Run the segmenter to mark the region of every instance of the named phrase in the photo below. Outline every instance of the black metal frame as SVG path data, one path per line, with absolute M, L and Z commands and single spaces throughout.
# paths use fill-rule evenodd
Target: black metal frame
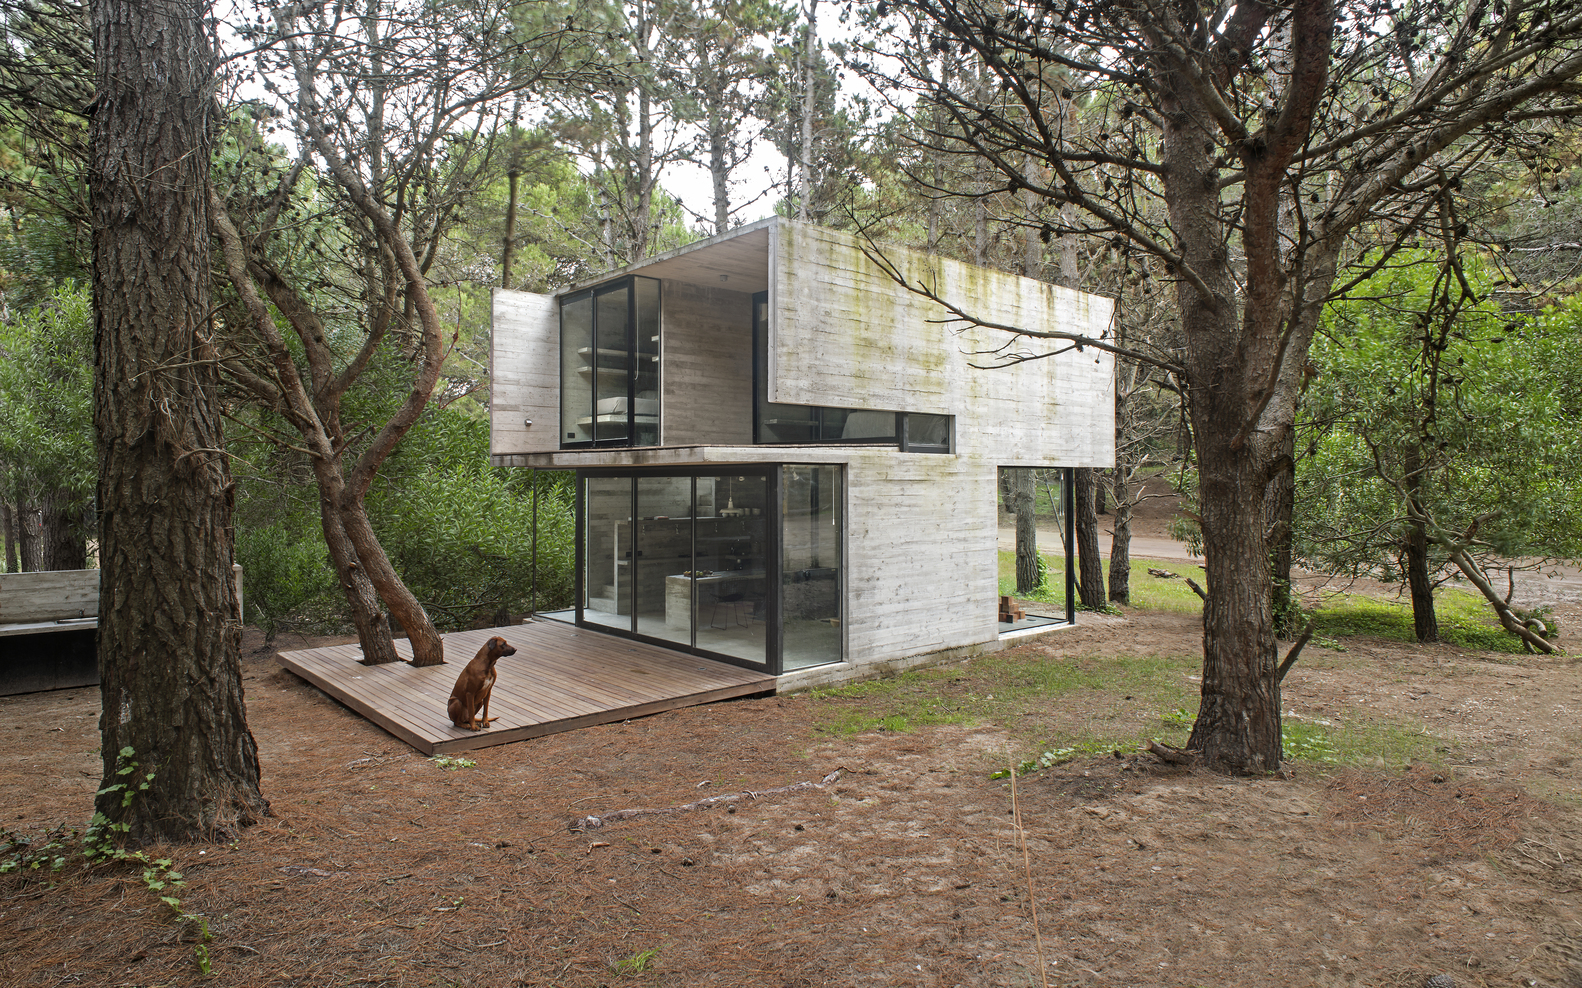
M 732 465 L 646 468 L 628 467 L 590 467 L 577 469 L 575 489 L 575 546 L 574 585 L 575 625 L 706 657 L 713 660 L 778 675 L 783 671 L 783 628 L 781 620 L 782 572 L 782 513 L 780 464 L 740 464 Z M 765 545 L 765 661 L 758 664 L 741 657 L 713 651 L 697 646 L 697 584 L 692 582 L 691 627 L 687 643 L 637 633 L 636 555 L 633 566 L 633 603 L 630 629 L 585 620 L 586 578 L 586 481 L 597 478 L 631 478 L 630 509 L 635 540 L 637 513 L 637 481 L 648 477 L 688 477 L 691 481 L 691 504 L 696 505 L 698 477 L 763 476 L 766 484 Z M 694 559 L 697 554 L 697 527 L 693 518 L 691 551 Z M 641 554 L 641 547 L 634 542 L 634 552 Z
M 562 297 L 558 300 L 557 317 L 561 319 L 560 348 L 557 354 L 560 361 L 561 414 L 563 415 L 567 386 L 564 353 L 565 348 L 563 314 L 564 307 L 591 298 L 593 325 L 591 346 L 594 371 L 589 411 L 593 418 L 593 440 L 570 443 L 564 439 L 564 429 L 557 425 L 557 435 L 561 436 L 559 448 L 563 450 L 638 447 L 637 438 L 636 384 L 641 364 L 641 350 L 639 346 L 638 301 L 636 282 L 640 279 L 654 281 L 656 285 L 656 304 L 662 312 L 663 302 L 663 281 L 639 275 L 628 275 Z M 626 435 L 622 438 L 598 440 L 597 405 L 598 351 L 600 347 L 597 299 L 622 289 L 627 291 L 626 337 L 627 365 L 627 416 Z M 656 363 L 656 375 L 661 370 Z

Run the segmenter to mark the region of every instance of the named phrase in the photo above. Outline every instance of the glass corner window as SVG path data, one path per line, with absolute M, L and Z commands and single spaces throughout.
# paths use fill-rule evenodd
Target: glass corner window
M 561 447 L 570 448 L 605 445 L 626 446 L 659 444 L 659 281 L 632 276 L 565 297 L 561 302 Z

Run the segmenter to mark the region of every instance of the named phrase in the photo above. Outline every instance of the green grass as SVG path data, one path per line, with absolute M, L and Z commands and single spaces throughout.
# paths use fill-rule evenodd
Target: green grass
M 1383 600 L 1356 594 L 1336 593 L 1326 598 L 1315 614 L 1315 636 L 1332 639 L 1366 636 L 1407 643 L 1416 641 L 1410 602 Z M 1448 588 L 1436 593 L 1436 612 L 1441 639 L 1448 643 L 1485 651 L 1520 655 L 1524 651 L 1521 641 L 1499 626 L 1488 605 L 1481 597 L 1458 589 Z
M 992 724 L 1004 728 L 1022 745 L 1047 745 L 1056 737 L 1067 758 L 1135 747 L 1152 737 L 1178 744 L 1184 741 L 1192 721 L 1176 712 L 1197 706 L 1196 687 L 1188 678 L 1200 667 L 1196 656 L 1156 657 L 1051 656 L 1038 650 L 1025 650 L 1007 655 L 990 655 L 951 667 L 909 671 L 897 676 L 811 692 L 818 730 L 836 736 L 876 731 L 908 731 L 940 724 Z
M 944 724 L 991 725 L 1010 734 L 1020 774 L 1082 758 L 1136 750 L 1152 739 L 1176 746 L 1185 745 L 1196 715 L 1198 656 L 1052 656 L 1030 648 L 1010 654 L 984 657 L 950 667 L 910 671 L 894 677 L 810 692 L 818 731 L 827 735 L 846 736 L 873 731 L 906 732 Z M 1283 745 L 1287 761 L 1317 765 L 1397 766 L 1439 760 L 1443 739 L 1427 734 L 1420 726 L 1389 721 L 1330 723 L 1290 718 L 1283 721 Z M 988 755 L 981 770 L 1003 774 L 1005 761 Z
M 1416 643 L 1410 602 L 1374 598 L 1357 594 L 1333 593 L 1325 599 L 1315 613 L 1315 636 L 1321 643 L 1353 637 L 1374 637 L 1404 643 Z M 1507 654 L 1523 654 L 1522 641 L 1502 629 L 1483 597 L 1457 588 L 1441 588 L 1436 595 L 1436 613 L 1443 642 L 1479 650 Z M 1143 610 L 1194 614 L 1201 610 L 1202 601 L 1184 582 L 1188 576 L 1202 586 L 1206 580 L 1201 565 L 1132 559 L 1130 606 Z M 1064 605 L 1064 560 L 1046 556 L 1046 584 L 1035 594 L 1017 594 L 1019 599 Z M 999 552 L 999 594 L 1015 594 L 1015 557 L 1012 551 Z M 1148 574 L 1150 567 L 1178 574 L 1176 579 L 1162 579 Z M 1109 563 L 1103 562 L 1107 582 Z
M 1205 580 L 1201 566 L 1133 558 L 1130 579 L 1131 606 L 1149 610 L 1189 613 L 1201 610 L 1201 600 L 1185 585 L 1185 578 L 1190 577 L 1201 586 Z M 1004 549 L 999 554 L 999 594 L 1016 595 L 1019 599 L 1064 606 L 1064 559 L 1057 556 L 1045 556 L 1045 584 L 1034 594 L 1015 594 L 1015 553 Z M 1148 574 L 1149 567 L 1177 574 L 1176 579 L 1162 579 Z M 1109 577 L 1109 562 L 1106 558 L 1103 563 L 1106 585 Z
M 949 667 L 914 670 L 889 678 L 811 692 L 819 731 L 833 736 L 875 731 L 903 732 L 950 724 L 991 725 L 1009 734 L 1022 771 L 1033 771 L 1079 758 L 1133 750 L 1152 739 L 1179 746 L 1185 743 L 1196 715 L 1201 656 L 1067 655 L 1055 634 L 1034 647 L 989 655 Z M 1390 721 L 1316 722 L 1286 717 L 1283 739 L 1287 760 L 1312 765 L 1397 765 L 1440 760 L 1443 739 L 1428 735 L 1419 725 Z M 1324 601 L 1316 616 L 1318 644 L 1337 644 L 1349 637 L 1368 636 L 1409 643 L 1414 640 L 1409 605 L 1337 593 Z M 1440 591 L 1438 611 L 1442 633 L 1447 642 L 1490 651 L 1519 652 L 1520 643 L 1497 626 L 1480 598 L 1452 589 Z M 1202 601 L 1185 585 L 1184 576 L 1204 581 L 1200 566 L 1133 559 L 1132 607 L 1142 610 L 1198 613 Z M 1063 572 L 1050 561 L 1051 583 L 1041 595 L 1018 595 L 1026 599 L 1063 603 Z M 1014 554 L 1000 553 L 1001 593 L 1009 593 L 1014 581 Z M 1149 576 L 1149 567 L 1177 573 L 1173 580 Z M 1004 769 L 1004 761 L 985 769 Z

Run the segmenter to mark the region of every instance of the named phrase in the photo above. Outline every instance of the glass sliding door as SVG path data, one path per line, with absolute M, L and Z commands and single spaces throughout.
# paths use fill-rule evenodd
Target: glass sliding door
M 697 648 L 742 659 L 756 665 L 767 665 L 766 627 L 771 618 L 768 591 L 770 545 L 766 534 L 770 511 L 768 476 L 758 473 L 698 477 L 698 488 L 711 487 L 712 515 L 699 517 L 693 566 L 696 604 L 695 637 Z
M 629 478 L 592 477 L 586 480 L 583 505 L 583 582 L 580 600 L 583 622 L 631 631 L 633 609 L 632 482 Z
M 636 631 L 643 636 L 684 645 L 691 645 L 694 608 L 692 573 L 693 565 L 693 478 L 685 476 L 638 477 L 637 481 L 636 608 Z
M 633 277 L 567 296 L 561 300 L 561 447 L 654 445 L 658 444 L 659 386 L 660 285 L 656 279 Z
M 580 543 L 582 583 L 580 622 L 769 670 L 779 603 L 774 588 L 776 537 L 771 469 L 754 468 L 752 472 L 724 473 L 681 470 L 586 474 L 582 481 L 583 524 Z
M 842 608 L 843 595 L 841 467 L 830 465 L 786 465 L 781 468 L 781 580 L 782 672 L 841 661 L 843 653 Z

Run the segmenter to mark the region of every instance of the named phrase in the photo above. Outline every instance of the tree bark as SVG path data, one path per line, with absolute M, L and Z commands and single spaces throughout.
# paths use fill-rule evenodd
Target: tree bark
M 514 251 L 520 172 L 514 168 L 508 172 L 508 201 L 502 250 L 502 263 L 501 288 L 510 289 Z
M 802 91 L 800 130 L 800 154 L 797 196 L 797 218 L 803 221 L 811 220 L 812 171 L 814 131 L 813 123 L 816 110 L 816 69 L 814 50 L 817 38 L 816 15 L 817 0 L 809 0 L 807 19 L 804 26 L 802 50 Z
M 1408 502 L 1408 530 L 1402 553 L 1406 578 L 1412 603 L 1415 637 L 1420 642 L 1438 642 L 1439 634 L 1428 556 L 1428 539 L 1421 493 L 1423 464 L 1419 447 L 1413 442 L 1409 442 L 1405 460 L 1405 484 Z
M 1200 496 L 1207 595 L 1204 611 L 1204 667 L 1200 707 L 1188 747 L 1203 752 L 1206 765 L 1237 774 L 1253 774 L 1276 770 L 1282 758 L 1279 685 L 1275 677 L 1277 647 L 1271 605 L 1272 584 L 1262 515 L 1267 480 L 1259 458 L 1228 449 L 1235 426 L 1211 421 L 1213 415 L 1199 412 L 1195 418 L 1199 456 Z
M 43 551 L 38 510 L 27 498 L 19 497 L 16 507 L 15 517 L 19 572 L 35 572 L 42 569 Z
M 418 601 L 396 572 L 372 528 L 361 493 L 348 488 L 343 494 L 338 514 L 343 530 L 355 549 L 363 571 L 392 616 L 399 622 L 405 632 L 412 650 L 412 666 L 428 666 L 444 663 L 442 639 Z
M 723 65 L 715 66 L 705 32 L 700 32 L 694 41 L 705 114 L 705 136 L 708 147 L 715 235 L 722 234 L 728 230 L 730 223 L 729 181 L 731 168 L 730 155 L 734 134 L 727 107 L 728 83 Z
M 1074 518 L 1078 560 L 1078 588 L 1081 605 L 1089 610 L 1103 610 L 1107 605 L 1102 559 L 1100 555 L 1094 492 L 1094 468 L 1079 468 L 1074 471 Z
M 19 572 L 19 567 L 15 529 L 15 515 L 9 503 L 0 502 L 0 527 L 3 531 L 6 572 Z
M 346 494 L 344 479 L 339 465 L 326 457 L 313 461 L 321 499 L 321 526 L 332 563 L 343 591 L 364 655 L 360 661 L 367 665 L 378 665 L 398 661 L 389 625 L 385 620 L 378 592 L 361 561 L 357 546 L 346 530 L 339 505 Z
M 41 570 L 70 570 L 86 568 L 87 558 L 82 504 L 65 490 L 47 491 L 41 499 Z
M 1200 707 L 1187 747 L 1201 751 L 1206 767 L 1233 774 L 1257 774 L 1278 769 L 1282 756 L 1276 640 L 1272 611 L 1272 587 L 1264 510 L 1273 459 L 1268 445 L 1283 442 L 1284 432 L 1260 432 L 1254 428 L 1265 406 L 1259 388 L 1273 386 L 1284 327 L 1281 310 L 1286 284 L 1274 231 L 1278 211 L 1279 173 L 1259 171 L 1248 178 L 1246 196 L 1251 204 L 1242 238 L 1249 258 L 1248 297 L 1242 302 L 1225 247 L 1228 234 L 1217 203 L 1219 176 L 1211 114 L 1194 82 L 1183 74 L 1165 73 L 1169 90 L 1164 106 L 1180 122 L 1165 129 L 1162 150 L 1166 196 L 1184 262 L 1195 277 L 1178 282 L 1178 301 L 1188 353 L 1188 399 L 1199 471 L 1199 504 L 1205 556 L 1204 661 Z
M 1038 555 L 1036 521 L 1036 490 L 1034 472 L 1031 468 L 1012 468 L 1011 473 L 1012 500 L 1016 523 L 1016 585 L 1018 594 L 1027 595 L 1035 592 L 1042 586 L 1042 569 Z
M 90 130 L 96 358 L 95 420 L 100 462 L 99 482 L 101 594 L 98 648 L 101 681 L 103 782 L 95 807 L 136 841 L 215 839 L 266 814 L 255 741 L 247 727 L 239 655 L 240 628 L 233 577 L 232 485 L 223 448 L 216 367 L 196 356 L 210 329 L 208 193 L 214 126 L 214 53 L 204 29 L 205 5 L 146 5 L 93 0 L 90 10 L 96 57 L 97 92 Z M 121 785 L 153 773 L 149 787 L 124 801 Z M 117 772 L 126 761 L 139 765 L 129 777 Z
M 1274 476 L 1270 481 L 1265 506 L 1265 531 L 1271 550 L 1271 606 L 1277 638 L 1290 640 L 1300 633 L 1300 608 L 1292 589 L 1293 547 L 1293 525 L 1295 503 L 1294 444 L 1295 431 L 1288 429 Z
M 1556 647 L 1532 629 L 1528 628 L 1523 620 L 1515 614 L 1503 598 L 1494 589 L 1480 568 L 1463 547 L 1446 542 L 1446 546 L 1450 549 L 1450 559 L 1485 597 L 1495 611 L 1503 627 L 1510 633 L 1524 640 L 1527 646 L 1542 653 L 1552 654 Z
M 1129 604 L 1129 579 L 1131 566 L 1129 552 L 1133 506 L 1125 481 L 1118 478 L 1119 487 L 1116 494 L 1108 578 L 1108 595 L 1110 601 L 1122 604 Z M 1122 472 L 1118 467 L 1115 472 L 1118 476 Z

